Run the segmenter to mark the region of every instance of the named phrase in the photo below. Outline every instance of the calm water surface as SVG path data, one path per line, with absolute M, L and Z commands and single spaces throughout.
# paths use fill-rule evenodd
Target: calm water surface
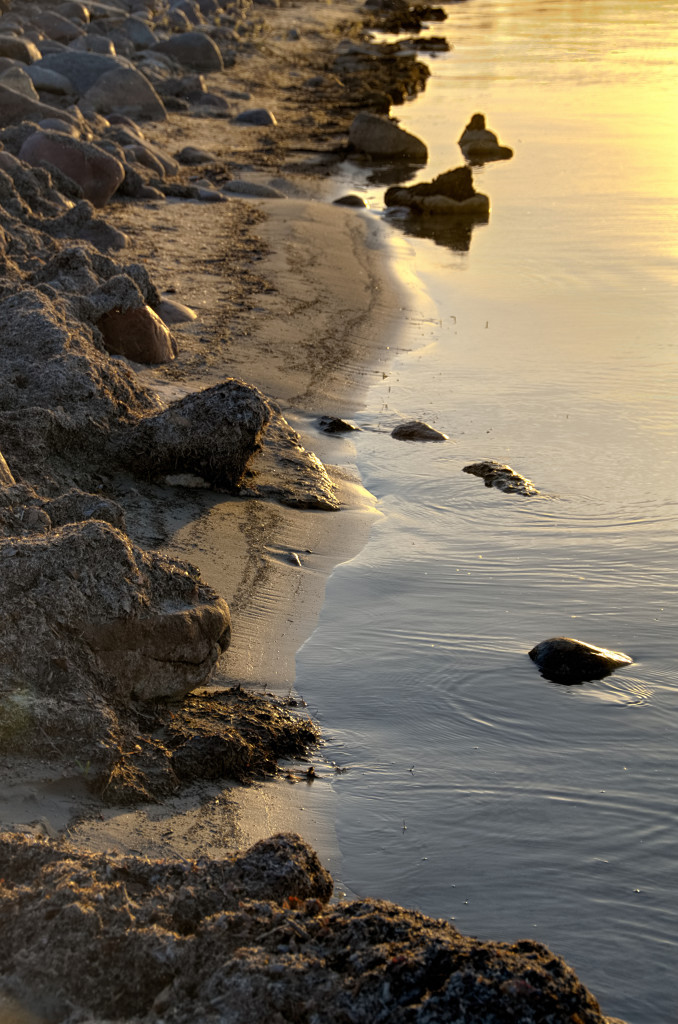
M 355 441 L 361 473 L 384 515 L 360 557 L 334 571 L 318 628 L 298 655 L 297 686 L 325 728 L 327 759 L 349 769 L 334 781 L 343 882 L 355 893 L 388 898 L 452 920 L 462 931 L 488 938 L 535 937 L 565 957 L 599 998 L 604 1010 L 638 1024 L 678 1022 L 678 891 L 677 840 L 676 527 L 678 518 L 678 4 L 669 0 L 471 0 L 449 7 L 444 30 L 455 50 L 430 61 L 434 76 L 424 96 L 398 111 L 402 125 L 428 141 L 431 159 L 420 180 L 462 163 L 455 141 L 472 113 L 481 111 L 515 158 L 475 171 L 476 186 L 493 200 L 490 221 L 466 240 L 405 237 L 408 264 L 420 281 L 403 310 L 404 348 L 387 377 L 374 387 L 360 423 L 367 428 Z M 543 680 L 525 654 L 537 641 L 562 633 L 629 653 L 635 664 L 598 683 L 561 687 Z M 504 460 L 534 481 L 544 495 L 530 499 L 502 494 L 461 471 L 465 464 L 486 458 Z M 398 421 L 425 418 L 451 436 L 450 444 L 398 443 L 387 433 Z M 359 166 L 344 166 L 336 194 L 359 187 L 378 216 L 384 192 Z

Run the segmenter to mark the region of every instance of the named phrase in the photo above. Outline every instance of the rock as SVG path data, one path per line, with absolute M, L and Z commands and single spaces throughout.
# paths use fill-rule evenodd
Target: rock
M 525 496 L 532 496 L 540 493 L 530 480 L 517 473 L 509 466 L 493 460 L 482 461 L 462 467 L 464 472 L 480 477 L 484 480 L 487 487 L 493 486 L 507 493 L 516 493 Z
M 190 473 L 203 478 L 213 487 L 229 491 L 237 491 L 248 463 L 258 446 L 260 436 L 271 418 L 272 410 L 263 395 L 255 388 L 231 378 L 216 386 L 188 396 L 157 415 L 144 418 L 138 425 L 122 434 L 119 449 L 121 458 L 135 474 L 150 478 L 177 473 Z
M 266 185 L 258 183 L 245 181 L 236 179 L 222 183 L 220 187 L 225 192 L 254 197 L 260 198 L 285 199 L 286 197 L 281 191 Z
M 97 207 L 103 207 L 124 180 L 124 169 L 120 161 L 97 146 L 53 131 L 39 131 L 28 137 L 21 147 L 19 158 L 31 164 L 37 165 L 44 161 L 55 166 L 78 184 L 82 188 L 84 197 Z
M 351 207 L 362 208 L 366 208 L 366 204 L 362 197 L 352 194 L 348 194 L 334 200 L 332 204 Z
M 187 146 L 176 154 L 176 159 L 182 164 L 190 166 L 196 166 L 202 164 L 215 162 L 219 159 L 215 154 L 197 147 Z
M 277 121 L 274 114 L 269 110 L 265 108 L 255 108 L 239 113 L 234 119 L 234 123 L 258 126 L 277 126 Z
M 197 319 L 197 314 L 187 306 L 181 303 L 168 298 L 163 298 L 156 306 L 155 310 L 165 324 L 170 325 L 178 323 L 191 322 Z
M 80 105 L 84 111 L 90 110 L 105 114 L 115 112 L 133 118 L 163 121 L 168 117 L 161 98 L 153 87 L 143 75 L 134 68 L 116 68 L 101 75 L 96 82 L 81 98 Z
M 160 317 L 148 305 L 124 311 L 114 310 L 103 316 L 96 324 L 103 337 L 106 350 L 112 354 L 121 355 L 133 361 L 149 365 L 161 364 L 169 362 L 174 359 L 176 354 L 170 332 Z
M 181 34 L 173 35 L 167 40 L 155 44 L 152 50 L 167 54 L 184 66 L 199 71 L 209 72 L 223 70 L 224 66 L 223 60 L 219 49 L 211 38 L 203 32 L 193 31 L 186 31 Z
M 80 52 L 70 49 L 66 52 L 53 53 L 44 57 L 38 62 L 37 66 L 63 75 L 70 81 L 74 92 L 81 96 L 89 90 L 104 73 L 121 68 L 132 68 L 131 63 L 122 57 L 96 53 Z
M 25 121 L 30 121 L 36 123 L 46 118 L 53 117 L 58 117 L 72 124 L 77 124 L 76 119 L 68 113 L 44 103 L 36 101 L 10 88 L 5 87 L 0 84 L 0 129 Z
M 43 92 L 53 93 L 56 95 L 70 95 L 73 91 L 73 87 L 69 79 L 64 75 L 40 66 L 40 63 L 26 66 L 26 72 L 36 89 Z
M 396 426 L 391 432 L 391 436 L 399 440 L 420 441 L 431 441 L 436 442 L 448 440 L 448 436 L 432 427 L 428 424 L 420 421 L 410 421 Z
M 529 657 L 535 662 L 543 676 L 552 681 L 565 684 L 573 684 L 604 678 L 619 668 L 633 663 L 633 659 L 621 652 L 600 648 L 568 637 L 555 637 L 537 644 L 529 653 Z
M 20 61 L 25 64 L 30 64 L 36 61 L 40 60 L 41 54 L 37 46 L 28 38 L 5 34 L 0 34 L 0 57 L 6 57 Z
M 427 148 L 422 141 L 402 129 L 392 120 L 373 114 L 362 112 L 354 118 L 349 130 L 349 143 L 353 148 L 373 157 L 413 161 L 419 163 L 425 163 L 428 158 Z
M 330 434 L 353 432 L 362 429 L 351 423 L 336 417 L 323 416 L 319 419 L 318 424 L 319 428 L 324 432 Z
M 458 141 L 460 147 L 464 156 L 469 163 L 479 165 L 486 162 L 509 159 L 513 156 L 513 152 L 510 148 L 500 145 L 496 135 L 485 127 L 485 118 L 483 114 L 474 114 Z
M 5 71 L 0 74 L 0 83 L 3 87 L 10 88 L 32 100 L 39 102 L 40 98 L 31 77 L 20 66 L 16 66 Z

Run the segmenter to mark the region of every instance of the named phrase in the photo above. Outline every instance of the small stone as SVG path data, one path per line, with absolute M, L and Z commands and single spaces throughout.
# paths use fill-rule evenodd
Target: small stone
M 427 423 L 420 421 L 409 421 L 409 422 L 397 425 L 391 432 L 391 436 L 399 440 L 439 442 L 449 440 L 448 436 L 432 427 Z
M 535 662 L 543 676 L 552 681 L 565 684 L 573 684 L 604 678 L 619 668 L 633 663 L 633 659 L 623 653 L 594 646 L 568 637 L 555 637 L 537 644 L 529 653 L 529 657 Z

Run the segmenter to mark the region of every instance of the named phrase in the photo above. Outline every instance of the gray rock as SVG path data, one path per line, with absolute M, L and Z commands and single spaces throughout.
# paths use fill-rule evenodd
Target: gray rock
M 183 399 L 162 412 L 144 419 L 135 427 L 123 434 L 119 446 L 120 456 L 132 472 L 151 479 L 169 474 L 188 473 L 202 478 L 213 487 L 229 491 L 238 491 L 248 462 L 257 448 L 260 436 L 272 416 L 270 405 L 257 389 L 235 379 L 227 379 L 223 383 Z
M 421 140 L 400 128 L 393 120 L 373 114 L 362 112 L 356 116 L 349 129 L 349 143 L 355 149 L 372 157 L 403 160 L 409 160 L 424 164 L 428 158 L 427 148 Z
M 224 66 L 222 57 L 218 47 L 210 37 L 203 32 L 189 31 L 171 37 L 167 40 L 155 44 L 152 50 L 167 54 L 184 66 L 199 71 L 209 72 L 223 70 Z
M 509 466 L 493 460 L 487 460 L 482 462 L 471 464 L 462 468 L 464 472 L 480 477 L 484 480 L 487 487 L 493 486 L 507 493 L 516 493 L 525 496 L 532 496 L 540 493 L 532 481 L 517 473 Z
M 410 421 L 405 423 L 397 425 L 391 432 L 391 436 L 399 440 L 418 441 L 429 441 L 438 442 L 448 440 L 448 436 L 432 427 L 427 423 L 420 421 Z
M 50 54 L 40 60 L 37 66 L 63 75 L 70 81 L 74 91 L 79 95 L 84 95 L 104 73 L 121 68 L 132 68 L 131 63 L 123 57 L 92 53 L 80 52 L 73 50 L 65 52 Z
M 244 111 L 234 118 L 235 123 L 259 126 L 274 126 L 278 123 L 273 113 L 269 110 L 265 108 L 256 108 Z
M 529 653 L 529 657 L 535 662 L 543 676 L 552 681 L 565 684 L 573 684 L 604 678 L 619 668 L 633 663 L 633 659 L 621 652 L 601 648 L 568 637 L 555 637 L 537 644 Z
M 157 121 L 166 121 L 167 115 L 163 102 L 157 92 L 144 76 L 134 68 L 117 68 L 106 72 L 98 78 L 96 82 L 81 98 L 80 105 L 84 111 L 93 111 L 104 114 L 115 112 L 129 117 Z

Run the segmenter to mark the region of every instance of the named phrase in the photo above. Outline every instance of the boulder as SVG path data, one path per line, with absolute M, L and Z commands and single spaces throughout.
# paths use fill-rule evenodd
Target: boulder
M 49 54 L 40 60 L 37 66 L 63 75 L 70 81 L 74 92 L 83 96 L 105 72 L 122 68 L 131 68 L 133 65 L 123 57 L 103 54 L 85 52 L 69 49 L 68 51 Z
M 510 148 L 500 145 L 496 135 L 485 127 L 485 115 L 477 113 L 473 115 L 458 141 L 459 145 L 466 160 L 472 164 L 479 165 L 486 162 L 509 159 L 513 156 L 513 152 Z
M 81 98 L 80 105 L 83 110 L 106 114 L 114 112 L 130 117 L 158 121 L 166 120 L 167 114 L 161 98 L 147 79 L 134 68 L 116 68 L 101 75 L 96 82 Z
M 30 121 L 36 123 L 46 118 L 57 117 L 77 126 L 76 118 L 64 111 L 33 99 L 12 89 L 0 84 L 0 129 L 25 121 Z
M 531 480 L 517 473 L 509 466 L 493 460 L 485 460 L 485 461 L 468 465 L 462 468 L 464 472 L 480 477 L 484 480 L 487 487 L 493 486 L 507 493 L 516 493 L 525 496 L 532 496 L 540 493 Z
M 97 146 L 54 131 L 39 131 L 28 137 L 23 144 L 19 153 L 19 158 L 35 166 L 45 162 L 52 164 L 78 184 L 82 189 L 84 197 L 97 207 L 103 207 L 124 180 L 124 169 L 120 161 Z
M 0 33 L 0 57 L 5 57 L 20 61 L 25 64 L 30 64 L 40 59 L 41 55 L 40 50 L 29 38 Z
M 106 350 L 110 353 L 124 356 L 133 361 L 149 365 L 168 363 L 175 358 L 175 349 L 169 329 L 157 314 L 148 305 L 123 311 L 114 310 L 104 315 L 96 324 L 101 332 Z
M 437 442 L 448 440 L 448 436 L 422 421 L 411 421 L 397 425 L 391 432 L 391 436 L 399 440 Z
M 209 72 L 223 70 L 224 65 L 220 50 L 211 38 L 203 32 L 195 31 L 186 31 L 181 34 L 174 35 L 166 40 L 155 44 L 152 50 L 167 54 L 184 66 L 199 71 Z
M 362 112 L 354 118 L 349 130 L 349 144 L 355 149 L 369 156 L 379 159 L 407 160 L 418 163 L 425 163 L 428 158 L 427 148 L 421 140 L 400 128 L 393 120 L 373 114 Z
M 552 681 L 565 684 L 573 684 L 604 678 L 619 668 L 634 663 L 632 658 L 620 652 L 598 647 L 567 637 L 556 637 L 541 642 L 529 651 L 529 656 L 535 663 L 544 677 Z
M 272 414 L 270 405 L 258 390 L 238 380 L 231 378 L 216 386 L 188 396 L 160 413 L 144 418 L 138 425 L 122 433 L 119 446 L 120 457 L 134 473 L 150 478 L 172 474 L 189 474 L 200 477 L 213 487 L 233 492 L 238 490 L 248 462 L 258 447 L 259 439 Z

